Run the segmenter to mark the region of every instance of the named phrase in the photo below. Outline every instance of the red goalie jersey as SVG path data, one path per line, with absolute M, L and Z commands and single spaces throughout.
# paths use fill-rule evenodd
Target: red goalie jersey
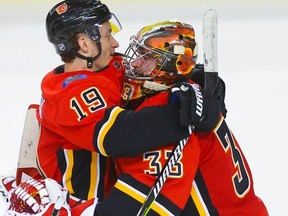
M 193 132 L 183 151 L 183 155 L 176 164 L 172 172 L 165 183 L 159 195 L 150 210 L 148 215 L 211 215 L 215 216 L 219 215 L 224 216 L 267 216 L 268 214 L 265 206 L 261 199 L 256 196 L 254 192 L 252 175 L 248 164 L 235 138 L 222 117 L 217 126 L 213 131 L 207 133 L 201 132 Z M 99 204 L 97 208 L 99 212 L 116 212 L 121 210 L 125 215 L 136 215 L 145 197 L 156 180 L 156 176 L 164 165 L 168 155 L 174 149 L 170 146 L 163 149 L 157 149 L 140 155 L 134 158 L 120 158 L 116 160 L 118 171 L 120 175 L 113 191 L 104 202 Z M 167 93 L 163 92 L 147 99 L 138 108 L 139 111 L 144 107 L 155 105 L 160 103 L 164 104 L 167 103 Z M 165 136 L 165 134 L 155 134 L 155 136 Z

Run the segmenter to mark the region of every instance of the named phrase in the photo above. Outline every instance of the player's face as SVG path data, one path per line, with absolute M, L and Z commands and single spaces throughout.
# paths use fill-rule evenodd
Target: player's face
M 133 72 L 139 75 L 143 76 L 147 76 L 153 71 L 157 64 L 157 61 L 154 56 L 150 55 L 150 53 L 149 52 L 145 53 L 147 54 L 139 55 L 139 58 L 135 59 L 132 63 L 131 61 L 131 65 L 133 68 Z
M 101 40 L 100 40 L 102 51 L 101 49 L 101 54 L 95 61 L 95 63 L 94 63 L 97 68 L 97 69 L 101 69 L 109 64 L 115 53 L 115 49 L 119 47 L 119 44 L 112 35 L 112 29 L 110 24 L 107 20 L 107 22 L 103 23 L 99 30 L 101 36 Z M 91 56 L 96 56 L 99 52 L 98 47 L 95 54 Z

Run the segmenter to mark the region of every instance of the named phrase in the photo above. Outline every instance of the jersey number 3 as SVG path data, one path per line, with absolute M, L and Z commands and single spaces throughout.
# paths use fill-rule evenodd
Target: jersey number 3
M 245 195 L 250 189 L 250 178 L 245 165 L 241 152 L 238 148 L 234 140 L 234 138 L 229 129 L 224 119 L 221 120 L 223 120 L 220 125 L 216 130 L 216 134 L 221 143 L 225 153 L 231 153 L 231 157 L 235 168 L 237 170 L 232 177 L 232 179 L 236 195 L 241 198 L 245 196 Z

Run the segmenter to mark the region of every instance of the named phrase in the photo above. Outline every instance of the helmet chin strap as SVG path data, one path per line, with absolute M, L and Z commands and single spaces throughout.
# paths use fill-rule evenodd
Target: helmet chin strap
M 97 44 L 96 42 L 99 52 L 95 57 L 87 57 L 83 55 L 78 52 L 77 51 L 75 55 L 78 57 L 87 61 L 87 66 L 89 69 L 92 68 L 93 61 L 94 61 L 101 55 L 102 49 L 100 42 L 98 42 Z

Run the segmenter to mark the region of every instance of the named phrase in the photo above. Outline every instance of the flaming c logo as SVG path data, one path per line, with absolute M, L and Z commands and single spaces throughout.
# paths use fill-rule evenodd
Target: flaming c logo
M 57 13 L 60 15 L 66 12 L 67 10 L 67 5 L 68 4 L 64 3 L 62 4 L 56 8 Z

